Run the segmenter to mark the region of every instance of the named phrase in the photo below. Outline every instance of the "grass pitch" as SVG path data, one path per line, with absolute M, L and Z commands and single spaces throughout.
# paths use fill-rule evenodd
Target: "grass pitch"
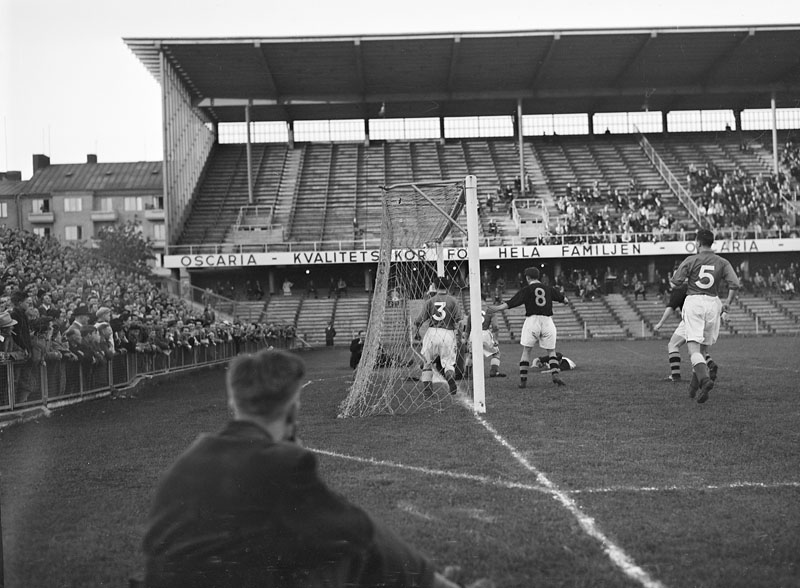
M 555 387 L 548 376 L 531 372 L 527 390 L 517 389 L 518 345 L 503 345 L 503 369 L 510 377 L 487 379 L 487 415 L 476 415 L 461 406 L 403 416 L 336 419 L 337 408 L 352 378 L 344 348 L 306 352 L 310 383 L 304 390 L 301 432 L 305 444 L 319 452 L 322 474 L 331 485 L 427 553 L 439 565 L 462 564 L 467 580 L 490 576 L 500 588 L 546 586 L 790 587 L 800 585 L 800 371 L 798 338 L 725 338 L 713 349 L 721 374 L 708 402 L 701 406 L 687 398 L 689 367 L 684 350 L 683 384 L 660 381 L 667 375 L 666 341 L 565 342 L 559 349 L 578 363 L 578 370 L 563 374 L 567 387 Z M 49 418 L 8 427 L 0 432 L 0 482 L 6 587 L 126 586 L 128 577 L 142 577 L 140 543 L 153 490 L 161 472 L 200 432 L 219 430 L 227 418 L 222 369 L 157 382 L 131 400 L 101 400 L 57 411 Z

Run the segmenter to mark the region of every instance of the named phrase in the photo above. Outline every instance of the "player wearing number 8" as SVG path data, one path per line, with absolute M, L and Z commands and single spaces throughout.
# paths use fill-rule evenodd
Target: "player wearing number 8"
M 711 248 L 714 241 L 714 235 L 710 230 L 700 229 L 696 235 L 697 253 L 686 258 L 678 268 L 671 279 L 672 287 L 678 287 L 687 282 L 687 296 L 683 308 L 683 319 L 685 327 L 687 344 L 693 368 L 693 375 L 689 391 L 690 398 L 697 396 L 697 403 L 705 403 L 710 391 L 714 386 L 714 379 L 710 378 L 705 356 L 719 336 L 721 313 L 727 310 L 740 284 L 730 262 L 714 253 Z M 727 284 L 728 292 L 726 301 L 722 304 L 719 297 L 720 289 L 723 284 Z
M 519 388 L 526 388 L 528 371 L 531 364 L 531 352 L 534 345 L 538 342 L 539 346 L 548 353 L 550 359 L 548 364 L 551 372 L 553 383 L 560 385 L 565 385 L 560 376 L 560 363 L 556 355 L 556 343 L 557 333 L 555 325 L 552 319 L 552 302 L 556 301 L 566 304 L 567 300 L 562 292 L 541 283 L 539 270 L 533 266 L 525 270 L 524 274 L 527 284 L 505 303 L 495 306 L 489 306 L 488 311 L 492 313 L 519 306 L 525 304 L 526 319 L 523 325 L 520 337 L 520 343 L 523 347 L 519 366 L 520 382 Z

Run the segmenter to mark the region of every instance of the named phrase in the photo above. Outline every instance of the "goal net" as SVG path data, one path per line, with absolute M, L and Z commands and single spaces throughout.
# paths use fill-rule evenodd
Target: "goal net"
M 473 175 L 464 180 L 400 184 L 384 188 L 382 235 L 371 310 L 362 354 L 349 394 L 340 406 L 339 417 L 410 413 L 427 408 L 439 410 L 456 403 L 469 403 L 477 412 L 484 412 L 483 361 L 471 362 L 473 346 L 478 343 L 479 357 L 483 359 L 480 327 L 471 335 L 466 331 L 467 319 L 480 326 L 481 300 L 478 239 L 479 231 L 476 181 Z M 439 364 L 434 364 L 432 385 L 426 390 L 421 378 L 423 359 L 421 354 L 422 340 L 427 324 L 418 329 L 415 324 L 428 299 L 442 282 L 456 300 L 462 319 L 458 330 L 456 371 L 457 393 L 452 395 Z

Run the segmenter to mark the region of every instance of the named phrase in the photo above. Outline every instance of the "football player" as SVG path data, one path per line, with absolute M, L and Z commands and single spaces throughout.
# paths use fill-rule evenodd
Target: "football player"
M 436 293 L 426 301 L 424 308 L 414 322 L 417 337 L 420 328 L 424 323 L 428 323 L 428 327 L 423 336 L 422 343 L 421 355 L 424 360 L 421 377 L 423 384 L 423 391 L 426 396 L 432 394 L 433 366 L 434 361 L 439 357 L 448 384 L 450 393 L 454 395 L 457 391 L 457 384 L 455 378 L 455 365 L 457 357 L 457 342 L 456 329 L 462 317 L 461 311 L 455 298 L 449 294 L 447 286 L 443 279 L 439 279 L 436 285 L 437 289 Z

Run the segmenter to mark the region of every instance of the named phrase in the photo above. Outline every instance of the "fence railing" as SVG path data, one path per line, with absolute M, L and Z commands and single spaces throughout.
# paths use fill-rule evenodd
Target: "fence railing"
M 140 376 L 171 373 L 227 361 L 241 353 L 253 353 L 270 345 L 279 346 L 288 342 L 250 341 L 219 342 L 215 345 L 203 345 L 192 348 L 175 348 L 166 353 L 119 353 L 109 360 L 98 363 L 89 363 L 80 361 L 52 360 L 36 364 L 29 360 L 0 362 L 0 413 L 38 406 L 75 402 L 129 386 Z

